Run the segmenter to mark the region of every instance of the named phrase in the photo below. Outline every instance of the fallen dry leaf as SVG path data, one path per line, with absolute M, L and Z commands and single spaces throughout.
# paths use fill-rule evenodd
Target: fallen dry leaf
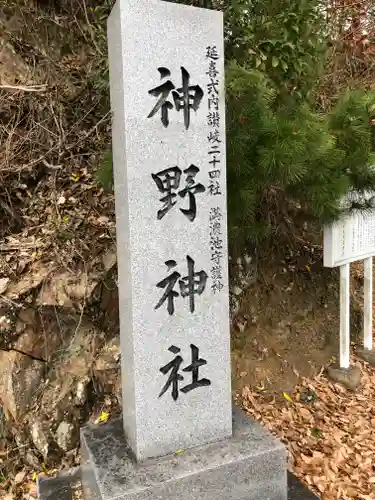
M 37 487 L 35 482 L 30 482 L 25 485 L 25 490 L 27 490 L 28 494 L 32 497 L 37 498 Z
M 110 414 L 108 412 L 104 411 L 103 410 L 97 419 L 96 419 L 94 423 L 96 424 L 101 423 L 107 422 L 109 418 Z
M 290 402 L 291 402 L 293 401 L 289 394 L 285 392 L 283 392 L 283 397 Z
M 305 420 L 309 420 L 311 418 L 311 414 L 309 410 L 305 408 L 301 407 L 299 411 L 301 415 Z
M 14 478 L 14 482 L 15 484 L 19 484 L 22 483 L 26 475 L 26 471 L 19 471 Z
M 286 444 L 290 454 L 290 462 L 295 473 L 303 482 L 323 500 L 352 500 L 356 499 L 375 500 L 375 477 L 373 469 L 375 448 L 375 370 L 366 363 L 353 356 L 352 363 L 362 369 L 362 385 L 355 394 L 333 384 L 321 373 L 314 379 L 303 379 L 292 394 L 283 393 L 284 399 L 295 404 L 291 405 L 282 400 L 271 404 L 265 400 L 263 393 L 256 389 L 244 388 L 240 397 L 241 404 L 250 416 L 257 419 L 274 434 Z M 307 404 L 298 402 L 298 395 L 306 393 L 316 394 L 315 398 Z

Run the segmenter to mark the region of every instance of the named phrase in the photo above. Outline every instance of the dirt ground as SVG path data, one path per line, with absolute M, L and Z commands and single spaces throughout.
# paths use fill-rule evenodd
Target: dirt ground
M 323 269 L 322 262 L 322 247 L 304 244 L 289 257 L 268 254 L 266 263 L 264 259 L 257 264 L 261 270 L 257 282 L 248 291 L 242 302 L 239 316 L 235 323 L 232 339 L 233 388 L 235 393 L 240 393 L 244 387 L 256 388 L 265 394 L 274 395 L 282 398 L 282 393 L 292 391 L 300 377 L 312 377 L 337 358 L 339 345 L 339 283 L 337 270 Z M 352 268 L 351 303 L 351 341 L 354 346 L 361 341 L 363 302 L 362 298 L 363 268 L 360 264 L 353 264 Z

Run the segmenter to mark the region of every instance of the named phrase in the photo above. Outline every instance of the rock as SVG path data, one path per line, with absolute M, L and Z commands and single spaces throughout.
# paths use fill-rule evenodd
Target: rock
M 242 288 L 236 285 L 234 286 L 233 287 L 231 291 L 233 295 L 237 296 L 241 295 L 243 291 Z
M 120 359 L 121 355 L 120 350 L 120 341 L 118 336 L 106 344 L 100 352 L 94 364 L 93 369 L 95 380 L 99 383 L 101 391 L 105 393 L 114 393 L 120 377 Z
M 11 318 L 5 315 L 1 315 L 0 318 L 0 331 L 1 333 L 9 331 L 11 328 L 12 323 Z
M 73 423 L 62 421 L 59 425 L 56 431 L 56 441 L 58 445 L 62 450 L 66 452 L 71 450 L 75 448 L 78 444 L 79 440 L 79 435 L 77 427 Z
M 4 418 L 9 434 L 9 438 L 14 438 L 22 456 L 22 461 L 35 469 L 40 467 L 40 455 L 50 463 L 63 453 L 69 453 L 78 446 L 78 423 L 86 420 L 89 416 L 90 406 L 87 402 L 89 387 L 92 381 L 93 365 L 97 356 L 98 348 L 103 339 L 102 333 L 85 317 L 45 308 L 38 314 L 31 308 L 18 312 L 13 330 L 20 332 L 17 342 L 12 347 L 35 356 L 48 359 L 48 364 L 16 351 L 0 351 L 0 406 L 4 412 Z M 119 351 L 114 344 L 107 354 L 112 357 L 114 363 Z
M 99 282 L 99 276 L 93 273 L 88 276 L 85 271 L 73 276 L 67 272 L 53 275 L 53 279 L 45 281 L 37 299 L 37 304 L 44 306 L 57 306 L 72 309 L 78 308 L 81 303 L 89 298 Z
M 94 370 L 101 371 L 116 369 L 121 356 L 120 345 L 120 340 L 118 337 L 111 340 L 103 347 L 94 363 Z
M 8 298 L 13 300 L 17 299 L 23 295 L 27 294 L 31 291 L 39 286 L 48 276 L 52 271 L 54 266 L 52 263 L 46 264 L 39 262 L 35 262 L 24 276 L 23 276 L 17 281 L 12 282 L 7 288 L 5 295 Z
M 48 456 L 50 447 L 50 434 L 49 429 L 46 423 L 39 420 L 35 420 L 31 425 L 31 436 L 34 444 L 37 449 L 43 456 L 45 458 Z
M 17 460 L 17 465 L 25 464 L 33 469 L 39 470 L 40 466 L 40 453 L 36 447 L 33 443 L 31 434 L 30 427 L 25 425 L 24 421 L 22 427 L 11 425 L 11 435 L 16 444 L 18 457 Z
M 330 366 L 327 370 L 327 374 L 332 381 L 339 383 L 351 391 L 355 391 L 359 385 L 361 380 L 361 371 L 358 367 L 342 368 L 338 366 Z
M 98 256 L 88 263 L 87 268 L 83 271 L 74 275 L 66 271 L 54 274 L 43 282 L 43 286 L 37 298 L 37 304 L 45 306 L 57 306 L 75 310 L 80 308 L 83 302 L 90 303 L 95 291 L 115 265 L 117 261 L 117 256 L 115 247 L 108 249 L 105 253 Z
M 75 405 L 80 406 L 84 404 L 86 402 L 87 398 L 87 387 L 90 381 L 90 377 L 86 376 L 84 376 L 77 384 L 75 393 L 73 401 Z
M 30 328 L 31 329 L 35 324 L 36 314 L 36 310 L 31 308 L 27 308 L 19 311 L 18 314 L 15 327 L 16 329 L 16 333 L 19 334 L 23 332 L 26 328 Z
M 27 450 L 23 458 L 24 462 L 30 467 L 37 470 L 40 468 L 40 461 L 36 453 L 32 452 L 31 450 Z
M 83 319 L 77 331 L 72 330 L 75 336 L 55 360 L 48 374 L 48 380 L 33 410 L 37 412 L 40 407 L 45 417 L 58 428 L 61 422 L 76 422 L 85 417 L 85 413 L 88 409 L 87 401 L 88 393 L 88 388 L 91 382 L 92 369 L 98 346 L 101 339 L 101 333 L 87 319 Z
M 10 278 L 0 278 L 0 294 L 3 294 L 7 288 L 10 280 L 8 279 Z
M 18 420 L 22 414 L 26 411 L 33 398 L 36 391 L 40 386 L 44 375 L 45 364 L 17 352 L 0 352 L 0 401 L 3 407 L 5 415 L 10 416 L 15 420 Z
M 363 348 L 359 348 L 356 350 L 356 354 L 361 358 L 368 362 L 371 366 L 375 366 L 375 349 L 370 350 L 368 349 Z
M 20 81 L 23 82 L 28 80 L 30 74 L 30 70 L 25 62 L 20 55 L 15 49 L 13 45 L 9 42 L 2 44 L 0 55 L 0 78 L 2 83 L 10 85 L 17 85 Z M 4 36 L 4 41 L 6 39 Z

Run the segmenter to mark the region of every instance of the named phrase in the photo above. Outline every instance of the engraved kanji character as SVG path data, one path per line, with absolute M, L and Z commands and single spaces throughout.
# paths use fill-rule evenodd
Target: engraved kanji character
M 155 106 L 149 114 L 147 118 L 150 118 L 156 114 L 161 109 L 161 120 L 165 128 L 169 125 L 168 110 L 173 109 L 173 104 L 169 101 L 167 99 L 170 93 L 175 87 L 171 80 L 169 80 L 150 90 L 149 94 L 157 97 L 161 96 Z M 168 68 L 160 67 L 158 69 L 162 79 L 167 77 L 171 74 Z
M 194 261 L 191 257 L 187 256 L 188 275 L 183 278 L 179 281 L 180 288 L 180 292 L 182 297 L 189 297 L 189 302 L 190 312 L 194 312 L 195 308 L 195 295 L 201 295 L 205 289 L 207 279 L 207 275 L 205 271 L 194 272 Z

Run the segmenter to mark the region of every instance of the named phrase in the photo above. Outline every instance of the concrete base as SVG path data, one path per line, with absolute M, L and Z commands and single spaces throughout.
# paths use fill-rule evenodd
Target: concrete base
M 125 439 L 121 420 L 100 426 L 90 426 L 81 430 L 82 483 L 85 500 L 234 500 L 287 500 L 287 487 L 286 454 L 284 446 L 256 422 L 247 418 L 244 413 L 236 408 L 233 419 L 233 437 L 222 441 L 190 449 L 178 455 L 170 455 L 137 463 L 132 458 Z
M 42 477 L 37 479 L 37 494 L 39 500 L 72 500 L 73 491 L 81 490 L 81 468 L 77 467 L 63 472 L 59 472 L 55 477 Z
M 288 472 L 288 500 L 319 500 L 319 498 L 313 493 L 295 477 L 292 473 Z
M 368 362 L 371 366 L 375 366 L 375 349 L 358 348 L 356 351 L 356 353 L 359 357 Z
M 38 480 L 38 500 L 72 500 L 72 498 L 77 498 L 82 499 L 82 489 L 80 479 L 80 468 L 74 470 L 70 470 L 66 472 L 60 473 L 55 477 L 43 477 Z M 319 500 L 319 498 L 315 495 L 295 477 L 292 473 L 288 472 L 288 500 Z
M 357 367 L 342 368 L 338 366 L 332 366 L 327 368 L 327 374 L 330 379 L 335 382 L 339 383 L 351 391 L 355 391 L 360 384 L 361 380 L 361 370 Z

